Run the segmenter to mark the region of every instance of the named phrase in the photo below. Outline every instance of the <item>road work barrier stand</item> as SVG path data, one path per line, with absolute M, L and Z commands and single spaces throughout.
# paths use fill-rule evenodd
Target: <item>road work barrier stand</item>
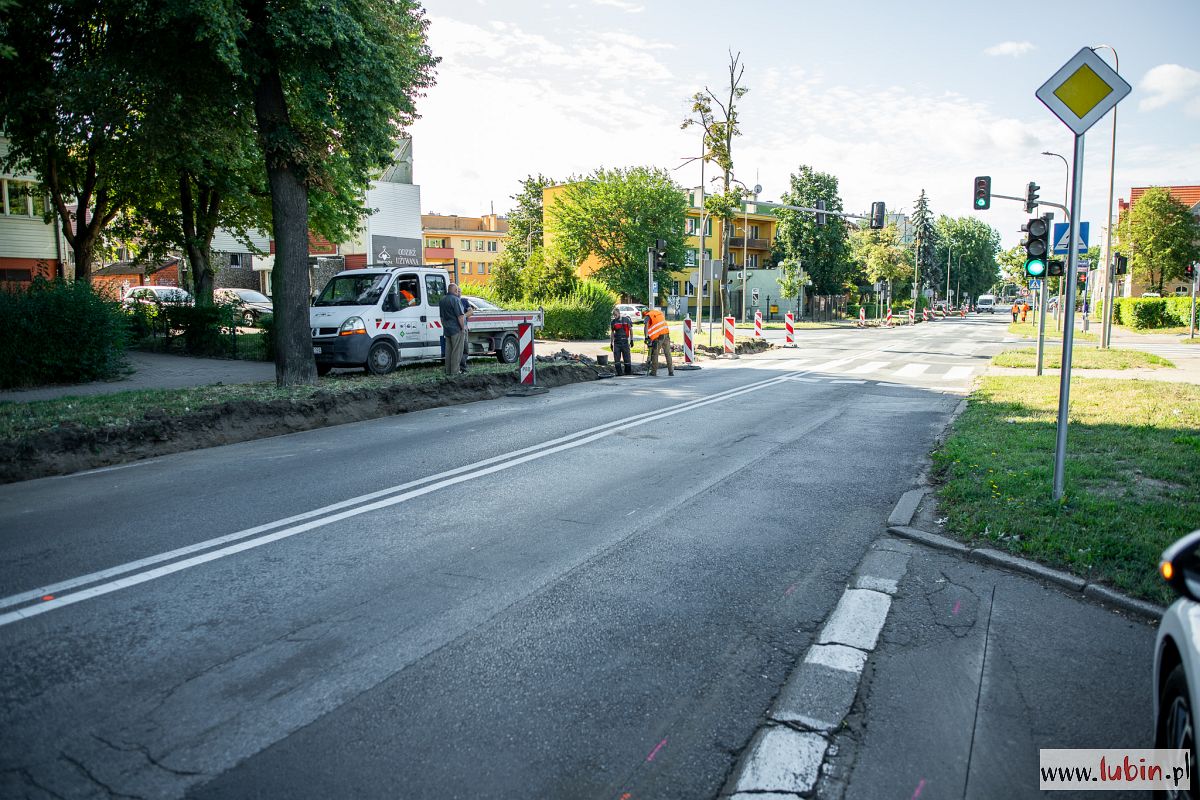
M 527 321 L 518 324 L 519 358 L 519 386 L 508 392 L 506 396 L 519 397 L 525 397 L 547 393 L 547 388 L 536 385 L 536 369 L 534 353 L 533 325 Z
M 738 358 L 735 346 L 735 317 L 728 316 L 724 318 L 723 330 L 724 336 L 724 354 L 732 358 Z
M 928 322 L 930 319 L 929 309 L 925 307 L 922 311 L 922 321 Z
M 866 327 L 866 316 L 865 307 L 860 306 L 859 315 L 859 319 L 858 323 L 859 327 Z
M 891 307 L 889 307 L 886 316 L 885 327 L 893 327 L 892 318 L 893 320 L 893 311 Z
M 794 329 L 794 314 L 788 311 L 785 315 L 785 343 L 784 347 L 792 348 L 796 348 Z
M 755 311 L 755 321 L 754 337 L 758 339 L 763 338 L 762 319 L 762 311 Z
M 685 319 L 683 325 L 683 353 L 684 363 L 676 368 L 683 370 L 697 370 L 703 368 L 699 365 L 695 364 L 693 329 L 692 321 L 689 314 Z
M 910 324 L 916 324 L 915 311 L 912 307 L 908 311 L 909 320 Z

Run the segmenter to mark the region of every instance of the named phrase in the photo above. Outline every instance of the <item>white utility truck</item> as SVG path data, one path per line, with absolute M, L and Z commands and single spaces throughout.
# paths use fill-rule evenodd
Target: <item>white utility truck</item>
M 345 270 L 333 276 L 309 309 L 313 351 L 318 374 L 324 375 L 334 368 L 365 368 L 369 373 L 382 375 L 393 371 L 401 361 L 443 359 L 442 328 L 438 305 L 451 280 L 445 268 L 374 265 L 359 269 Z M 495 354 L 502 363 L 516 363 L 518 356 L 518 325 L 526 321 L 537 328 L 543 325 L 543 311 L 475 310 L 468 320 L 467 355 Z

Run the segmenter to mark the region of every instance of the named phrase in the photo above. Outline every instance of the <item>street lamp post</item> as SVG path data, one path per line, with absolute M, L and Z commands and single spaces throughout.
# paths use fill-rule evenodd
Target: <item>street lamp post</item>
M 1065 157 L 1059 154 L 1047 151 L 1044 151 L 1040 154 L 1056 157 L 1062 160 L 1067 173 L 1064 185 L 1064 199 L 1063 208 L 1067 207 L 1069 202 L 1068 197 L 1068 193 L 1071 175 L 1070 174 L 1070 166 Z M 1064 277 L 1060 277 L 1059 297 L 1057 306 L 1055 310 L 1056 330 L 1061 329 L 1064 285 Z M 1068 252 L 1074 247 L 1074 242 L 1068 242 Z M 1050 247 L 1053 248 L 1053 242 Z
M 1115 153 L 1117 122 L 1117 108 L 1113 107 L 1113 113 L 1110 152 L 1110 174 L 1108 200 L 1106 208 L 1106 230 L 1104 254 L 1104 278 L 1101 338 L 1100 348 L 1105 349 L 1111 346 L 1112 307 L 1115 295 L 1113 284 L 1115 279 L 1113 261 L 1111 253 L 1112 223 L 1112 209 L 1114 197 Z M 1113 53 L 1115 70 L 1119 76 L 1119 58 L 1115 49 L 1111 45 L 1101 44 L 1092 48 L 1093 50 L 1108 49 Z

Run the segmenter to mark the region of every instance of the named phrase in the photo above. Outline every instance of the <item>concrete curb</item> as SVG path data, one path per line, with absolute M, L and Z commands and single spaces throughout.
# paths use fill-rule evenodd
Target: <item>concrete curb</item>
M 1050 568 L 1036 562 L 990 548 L 973 548 L 947 537 L 907 526 L 889 526 L 888 533 L 931 547 L 962 555 L 973 560 L 1052 583 L 1064 589 L 1080 593 L 1087 598 L 1154 622 L 1159 622 L 1166 609 L 1159 605 L 1127 596 L 1101 584 L 1091 583 L 1071 574 Z

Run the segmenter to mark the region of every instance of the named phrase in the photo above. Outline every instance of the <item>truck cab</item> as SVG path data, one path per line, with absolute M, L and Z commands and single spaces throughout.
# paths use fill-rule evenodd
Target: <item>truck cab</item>
M 424 267 L 368 267 L 363 269 L 347 270 L 335 275 L 319 294 L 310 310 L 313 350 L 319 375 L 335 367 L 364 367 L 373 374 L 388 374 L 401 360 L 440 358 L 442 333 L 438 304 L 447 291 L 449 280 L 446 270 Z

